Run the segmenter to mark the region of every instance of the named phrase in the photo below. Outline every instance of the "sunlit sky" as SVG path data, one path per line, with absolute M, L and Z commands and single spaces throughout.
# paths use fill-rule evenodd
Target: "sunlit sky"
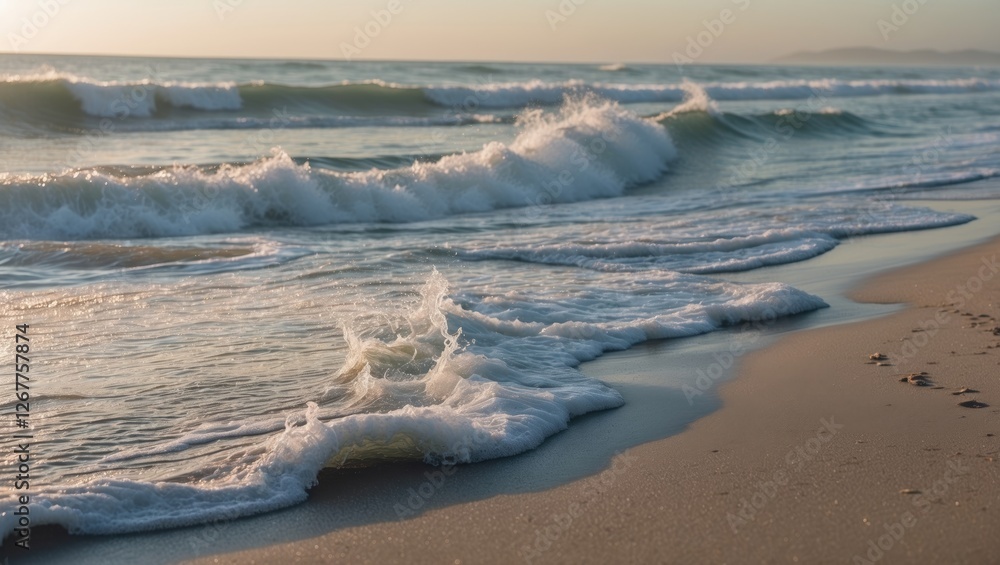
M 703 31 L 725 8 L 732 11 L 728 24 L 715 25 L 716 35 L 702 34 L 703 51 L 697 55 L 697 62 L 764 62 L 791 52 L 853 46 L 868 46 L 902 50 L 927 48 L 944 50 L 977 49 L 1000 51 L 999 0 L 509 0 L 490 2 L 479 0 L 155 0 L 0 0 L 0 51 L 92 54 L 343 59 L 346 53 L 355 59 L 485 60 L 504 61 L 669 62 Z M 909 8 L 910 14 L 898 12 L 893 22 L 893 5 Z M 878 28 L 880 19 L 897 29 Z M 381 24 L 371 12 L 381 13 Z

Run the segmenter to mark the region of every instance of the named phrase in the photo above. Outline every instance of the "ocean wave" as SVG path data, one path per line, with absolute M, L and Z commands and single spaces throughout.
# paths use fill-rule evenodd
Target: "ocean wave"
M 446 251 L 464 261 L 501 260 L 576 267 L 600 272 L 619 273 L 639 273 L 653 271 L 667 271 L 702 275 L 744 271 L 806 260 L 834 249 L 843 239 L 866 235 L 938 228 L 966 223 L 976 219 L 969 215 L 938 212 L 921 208 L 912 208 L 889 202 L 878 202 L 869 207 L 841 208 L 830 205 L 815 213 L 801 207 L 779 206 L 772 211 L 787 218 L 798 218 L 796 225 L 772 229 L 768 218 L 731 216 L 724 221 L 725 226 L 700 225 L 695 233 L 659 225 L 654 222 L 641 222 L 620 227 L 611 232 L 591 232 L 576 234 L 571 242 L 554 244 L 536 240 L 528 240 L 505 245 L 456 246 Z M 658 239 L 653 233 L 672 232 L 671 238 Z
M 244 237 L 238 237 L 216 242 L 193 245 L 189 243 L 162 241 L 151 243 L 128 241 L 7 241 L 0 244 L 0 265 L 5 271 L 4 289 L 31 288 L 56 284 L 74 285 L 102 281 L 110 275 L 119 280 L 148 277 L 154 272 L 158 276 L 187 277 L 258 270 L 282 265 L 311 254 L 307 249 Z
M 128 245 L 114 243 L 82 242 L 48 242 L 44 241 L 15 244 L 11 242 L 0 243 L 0 264 L 15 267 L 50 265 L 74 269 L 137 268 L 157 265 L 234 259 L 260 253 L 254 246 L 237 245 L 204 247 L 179 246 Z
M 744 114 L 722 111 L 716 102 L 702 85 L 687 81 L 682 84 L 685 94 L 683 101 L 672 109 L 650 117 L 668 128 L 678 144 L 683 147 L 687 142 L 723 141 L 727 138 L 751 139 L 761 141 L 770 138 L 787 138 L 793 135 L 829 135 L 836 136 L 848 134 L 867 135 L 882 135 L 886 126 L 875 121 L 831 106 L 825 106 L 814 109 L 782 108 L 774 111 L 754 114 Z
M 849 192 L 856 194 L 877 194 L 884 199 L 895 197 L 906 198 L 930 188 L 943 189 L 947 187 L 962 188 L 968 184 L 1000 177 L 1000 169 L 993 167 L 973 167 L 965 166 L 958 170 L 937 170 L 921 171 L 917 174 L 909 173 L 904 169 L 903 173 L 885 175 L 877 178 L 860 180 L 849 186 L 839 185 L 817 187 L 811 195 L 820 196 L 843 194 Z M 886 192 L 894 193 L 886 196 Z
M 826 234 L 793 229 L 772 229 L 755 235 L 708 238 L 698 241 L 655 241 L 648 238 L 626 242 L 584 244 L 574 243 L 549 245 L 507 246 L 470 250 L 456 250 L 457 257 L 464 260 L 509 260 L 541 264 L 572 266 L 606 272 L 637 272 L 652 269 L 667 269 L 679 272 L 706 274 L 749 270 L 771 265 L 801 261 L 823 254 L 837 246 L 837 239 Z
M 424 117 L 410 116 L 309 116 L 279 114 L 270 117 L 228 116 L 149 120 L 124 121 L 115 125 L 115 132 L 158 132 L 200 130 L 209 130 L 310 129 L 365 128 L 380 128 L 384 127 L 403 128 L 464 126 L 490 124 L 511 124 L 515 122 L 515 116 L 502 116 L 491 114 L 460 114 Z
M 539 446 L 546 438 L 566 428 L 572 417 L 622 405 L 620 393 L 575 369 L 580 363 L 648 339 L 689 336 L 745 322 L 768 320 L 826 307 L 823 300 L 779 283 L 740 285 L 675 273 L 658 277 L 599 281 L 575 296 L 535 294 L 527 298 L 511 294 L 498 301 L 478 301 L 473 294 L 450 293 L 448 282 L 436 271 L 429 279 L 416 306 L 388 326 L 344 331 L 350 351 L 341 369 L 333 375 L 320 403 L 309 402 L 304 413 L 289 414 L 284 422 L 232 422 L 206 426 L 158 445 L 120 451 L 97 464 L 103 471 L 118 462 L 151 458 L 234 437 L 269 434 L 252 449 L 230 454 L 209 476 L 195 481 L 147 481 L 125 478 L 100 478 L 71 486 L 32 490 L 32 525 L 60 525 L 73 534 L 116 534 L 184 526 L 264 512 L 303 502 L 322 468 L 372 464 L 402 459 L 421 460 L 434 465 L 468 463 L 518 454 Z M 366 412 L 325 419 L 321 404 L 365 405 Z M 14 532 L 17 516 L 8 510 L 0 516 L 0 537 Z M 698 304 L 688 304 L 683 290 L 705 297 Z M 17 508 L 12 494 L 0 496 L 6 508 Z
M 691 89 L 685 84 L 636 84 L 534 81 L 484 84 L 475 86 L 403 85 L 378 81 L 347 83 L 322 86 L 301 86 L 271 83 L 196 83 L 143 81 L 133 82 L 107 82 L 69 75 L 49 73 L 33 76 L 10 76 L 0 80 L 0 108 L 6 117 L 32 120 L 51 115 L 119 119 L 144 119 L 169 116 L 171 109 L 201 112 L 236 112 L 245 117 L 268 117 L 277 108 L 307 109 L 315 115 L 358 116 L 423 116 L 449 110 L 462 115 L 479 113 L 481 109 L 520 109 L 534 105 L 560 105 L 566 97 L 593 94 L 621 103 L 681 102 Z M 707 82 L 700 85 L 711 99 L 722 101 L 747 100 L 793 100 L 884 95 L 939 94 L 969 93 L 1000 90 L 1000 80 L 970 78 L 946 80 L 789 80 L 758 82 Z
M 523 83 L 500 83 L 470 87 L 454 86 L 425 88 L 426 95 L 437 104 L 448 107 L 517 108 L 533 104 L 552 105 L 560 103 L 564 96 L 591 93 L 622 103 L 680 102 L 687 96 L 689 90 L 684 83 L 663 85 L 648 85 L 593 83 L 574 81 L 556 83 L 537 80 Z M 712 99 L 722 101 L 765 100 L 792 100 L 872 96 L 881 95 L 954 94 L 1000 90 L 1000 80 L 970 78 L 947 80 L 864 80 L 848 81 L 835 79 L 817 80 L 789 80 L 758 82 L 706 82 L 699 84 Z
M 626 188 L 658 179 L 677 153 L 664 127 L 630 113 L 612 103 L 586 98 L 569 102 L 558 113 L 528 112 L 519 119 L 520 134 L 509 144 L 491 142 L 477 152 L 450 155 L 432 163 L 418 162 L 406 168 L 360 172 L 334 172 L 297 164 L 284 152 L 248 165 L 207 168 L 175 166 L 144 175 L 122 175 L 90 169 L 55 175 L 0 175 L 0 234 L 7 239 L 78 239 L 148 237 L 230 232 L 253 226 L 272 225 L 301 226 L 361 222 L 409 222 L 512 207 L 534 206 L 620 196 Z
M 466 64 L 457 67 L 457 70 L 472 74 L 481 74 L 485 75 L 502 74 L 509 72 L 508 71 L 500 67 L 492 65 L 479 63 L 481 64 Z
M 634 70 L 627 65 L 623 63 L 611 63 L 598 66 L 598 70 L 606 72 L 630 72 Z
M 205 84 L 201 83 L 167 82 L 159 83 L 149 80 L 134 82 L 107 82 L 49 72 L 45 74 L 24 77 L 16 76 L 0 80 L 0 105 L 7 111 L 38 111 L 59 114 L 78 114 L 101 118 L 148 118 L 154 115 L 159 105 L 205 111 L 233 111 L 242 108 L 242 100 L 236 83 Z
M 668 127 L 680 147 L 688 140 L 703 141 L 718 138 L 721 142 L 728 138 L 750 139 L 764 141 L 770 138 L 785 139 L 795 136 L 827 136 L 836 137 L 848 135 L 873 136 L 884 136 L 888 127 L 875 120 L 845 111 L 836 111 L 827 108 L 818 111 L 782 110 L 771 112 L 747 115 L 716 110 L 706 111 L 700 106 L 701 102 L 696 101 L 690 107 L 686 101 L 675 110 L 658 115 L 654 119 Z
M 652 118 L 656 121 L 664 122 L 670 119 L 684 114 L 693 113 L 704 113 L 713 116 L 717 116 L 720 114 L 717 103 L 711 98 L 705 88 L 691 81 L 684 81 L 681 86 L 684 93 L 683 102 L 672 109 Z

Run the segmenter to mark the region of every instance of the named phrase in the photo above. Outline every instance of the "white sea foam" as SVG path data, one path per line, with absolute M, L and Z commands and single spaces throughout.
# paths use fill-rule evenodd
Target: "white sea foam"
M 544 264 L 573 266 L 608 272 L 632 272 L 652 269 L 668 269 L 691 273 L 731 272 L 754 269 L 769 265 L 801 261 L 824 253 L 836 247 L 838 239 L 826 234 L 795 229 L 770 229 L 758 234 L 679 242 L 652 242 L 643 236 L 653 231 L 654 226 L 636 226 L 633 241 L 585 245 L 576 243 L 545 245 L 530 244 L 523 247 L 509 246 L 457 251 L 459 257 L 466 260 L 512 260 Z M 747 226 L 748 232 L 754 228 Z
M 681 86 L 685 93 L 684 101 L 676 107 L 653 118 L 657 122 L 679 115 L 687 113 L 698 112 L 708 113 L 713 116 L 719 116 L 720 114 L 717 103 L 711 98 L 703 87 L 692 81 L 685 81 Z
M 0 77 L 0 88 L 43 88 L 55 84 L 67 89 L 80 105 L 85 114 L 96 117 L 149 118 L 162 106 L 208 111 L 235 111 L 244 109 L 247 100 L 253 99 L 256 109 L 266 110 L 284 105 L 327 106 L 327 110 L 337 114 L 345 108 L 358 111 L 362 108 L 375 109 L 378 116 L 404 115 L 426 111 L 427 102 L 446 108 L 496 108 L 519 109 L 532 105 L 558 105 L 568 96 L 591 94 L 622 103 L 675 103 L 690 98 L 690 87 L 686 82 L 659 84 L 535 80 L 518 82 L 490 83 L 473 86 L 443 85 L 407 85 L 376 80 L 311 86 L 258 83 L 239 84 L 232 82 L 205 83 L 145 80 L 129 82 L 101 80 L 51 72 L 36 75 Z M 985 78 L 956 79 L 880 79 L 852 80 L 834 79 L 707 82 L 700 83 L 707 96 L 719 101 L 764 100 L 791 100 L 859 97 L 886 95 L 953 94 L 1000 91 L 1000 80 Z
M 199 130 L 264 130 L 278 126 L 282 129 L 310 129 L 359 128 L 368 127 L 405 128 L 459 126 L 481 124 L 499 124 L 512 122 L 514 118 L 491 114 L 458 114 L 453 115 L 430 117 L 395 116 L 312 116 L 292 115 L 266 118 L 246 116 L 202 117 L 195 118 L 150 120 L 123 121 L 116 124 L 115 131 L 122 132 L 157 132 Z
M 620 72 L 625 71 L 630 69 L 627 64 L 621 63 L 613 63 L 609 64 L 601 65 L 598 68 L 599 70 L 607 72 Z
M 1000 80 L 980 78 L 943 80 L 855 80 L 851 81 L 834 79 L 814 80 L 781 80 L 758 82 L 706 82 L 699 84 L 711 99 L 723 101 L 746 100 L 768 100 L 852 97 L 884 95 L 969 93 L 1000 90 Z M 479 106 L 497 108 L 516 108 L 534 103 L 557 104 L 566 94 L 594 93 L 606 98 L 624 103 L 655 102 L 676 102 L 684 100 L 689 93 L 684 84 L 632 84 L 586 83 L 581 81 L 549 82 L 537 80 L 521 83 L 497 83 L 473 87 L 425 87 L 426 95 L 436 103 L 447 106 L 460 106 L 468 100 L 475 100 Z
M 433 163 L 415 163 L 409 168 L 352 173 L 335 173 L 297 164 L 280 150 L 271 157 L 246 166 L 227 166 L 211 171 L 193 167 L 174 167 L 146 176 L 120 177 L 97 171 L 77 171 L 53 177 L 0 176 L 0 233 L 9 238 L 44 239 L 186 235 L 236 231 L 254 225 L 316 225 L 349 222 L 402 222 L 430 219 L 465 213 L 621 196 L 627 187 L 649 182 L 661 176 L 676 152 L 664 127 L 636 116 L 611 103 L 585 99 L 569 102 L 558 113 L 528 112 L 520 120 L 521 133 L 509 144 L 491 142 L 477 152 L 452 155 Z
M 65 79 L 67 88 L 80 103 L 85 114 L 97 117 L 114 118 L 134 117 L 145 118 L 152 116 L 157 109 L 157 102 L 179 108 L 190 108 L 209 111 L 230 110 L 239 110 L 243 105 L 236 85 L 232 83 L 210 84 L 169 83 L 159 84 L 149 81 L 133 83 L 99 82 Z
M 318 405 L 310 403 L 303 415 L 290 415 L 282 432 L 270 435 L 261 454 L 251 450 L 205 479 L 194 483 L 156 482 L 122 479 L 97 479 L 82 485 L 35 489 L 32 494 L 32 525 L 61 524 L 72 533 L 105 534 L 168 528 L 263 512 L 301 502 L 324 466 L 418 456 L 430 463 L 466 463 L 517 454 L 538 446 L 545 438 L 567 427 L 572 416 L 622 405 L 618 392 L 578 372 L 574 367 L 609 350 L 621 349 L 643 340 L 691 335 L 746 321 L 771 319 L 824 307 L 822 300 L 781 284 L 736 285 L 678 273 L 596 280 L 585 292 L 503 296 L 498 300 L 476 302 L 472 295 L 461 296 L 468 309 L 449 297 L 448 283 L 435 272 L 423 290 L 423 298 L 395 332 L 380 339 L 347 333 L 351 350 L 341 371 L 332 377 L 331 387 L 348 387 L 354 402 L 378 403 L 379 409 L 321 422 Z M 183 438 L 108 457 L 104 463 L 180 451 L 208 441 L 237 434 L 256 435 L 274 428 L 274 421 L 201 427 Z M 4 537 L 14 530 L 16 516 L 8 510 L 0 516 L 0 532 Z M 692 304 L 685 297 L 696 292 L 703 300 Z
M 762 216 L 759 211 L 729 212 L 713 217 L 704 216 L 695 224 L 678 221 L 657 222 L 657 209 L 651 207 L 648 220 L 577 227 L 561 236 L 561 241 L 553 242 L 536 233 L 514 235 L 503 246 L 491 241 L 468 242 L 451 246 L 448 250 L 463 260 L 503 260 L 552 265 L 572 266 L 606 273 L 634 273 L 654 271 L 669 271 L 704 274 L 742 271 L 806 260 L 834 249 L 841 240 L 855 236 L 942 227 L 970 222 L 974 217 L 896 204 L 883 199 L 866 208 L 842 207 L 829 203 L 819 209 L 802 206 L 785 205 L 772 207 Z M 785 227 L 773 228 L 773 215 L 782 215 Z
M 229 111 L 238 110 L 243 106 L 237 84 L 229 82 L 207 83 L 144 80 L 135 82 L 103 81 L 49 70 L 41 74 L 8 76 L 0 78 L 0 86 L 29 88 L 33 86 L 43 88 L 52 85 L 58 85 L 69 91 L 85 114 L 96 117 L 121 119 L 126 118 L 149 118 L 156 112 L 159 104 L 175 107 L 209 111 Z

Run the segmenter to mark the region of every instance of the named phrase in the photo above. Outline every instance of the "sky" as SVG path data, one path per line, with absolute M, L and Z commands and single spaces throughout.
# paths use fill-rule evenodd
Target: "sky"
M 211 0 L 0 0 L 0 52 L 21 52 L 212 57 L 495 61 L 631 62 L 674 62 L 678 56 L 702 63 L 760 63 L 798 51 L 860 46 L 905 50 L 926 48 L 943 50 L 976 49 L 1000 51 L 1000 35 L 996 31 L 1000 1 L 991 0 L 505 0 Z

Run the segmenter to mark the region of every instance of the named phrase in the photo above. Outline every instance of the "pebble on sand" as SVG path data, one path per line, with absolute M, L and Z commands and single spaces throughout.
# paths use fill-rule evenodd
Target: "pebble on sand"
M 970 400 L 964 401 L 959 403 L 959 406 L 970 408 L 984 408 L 989 406 L 988 404 L 981 402 L 977 400 Z

